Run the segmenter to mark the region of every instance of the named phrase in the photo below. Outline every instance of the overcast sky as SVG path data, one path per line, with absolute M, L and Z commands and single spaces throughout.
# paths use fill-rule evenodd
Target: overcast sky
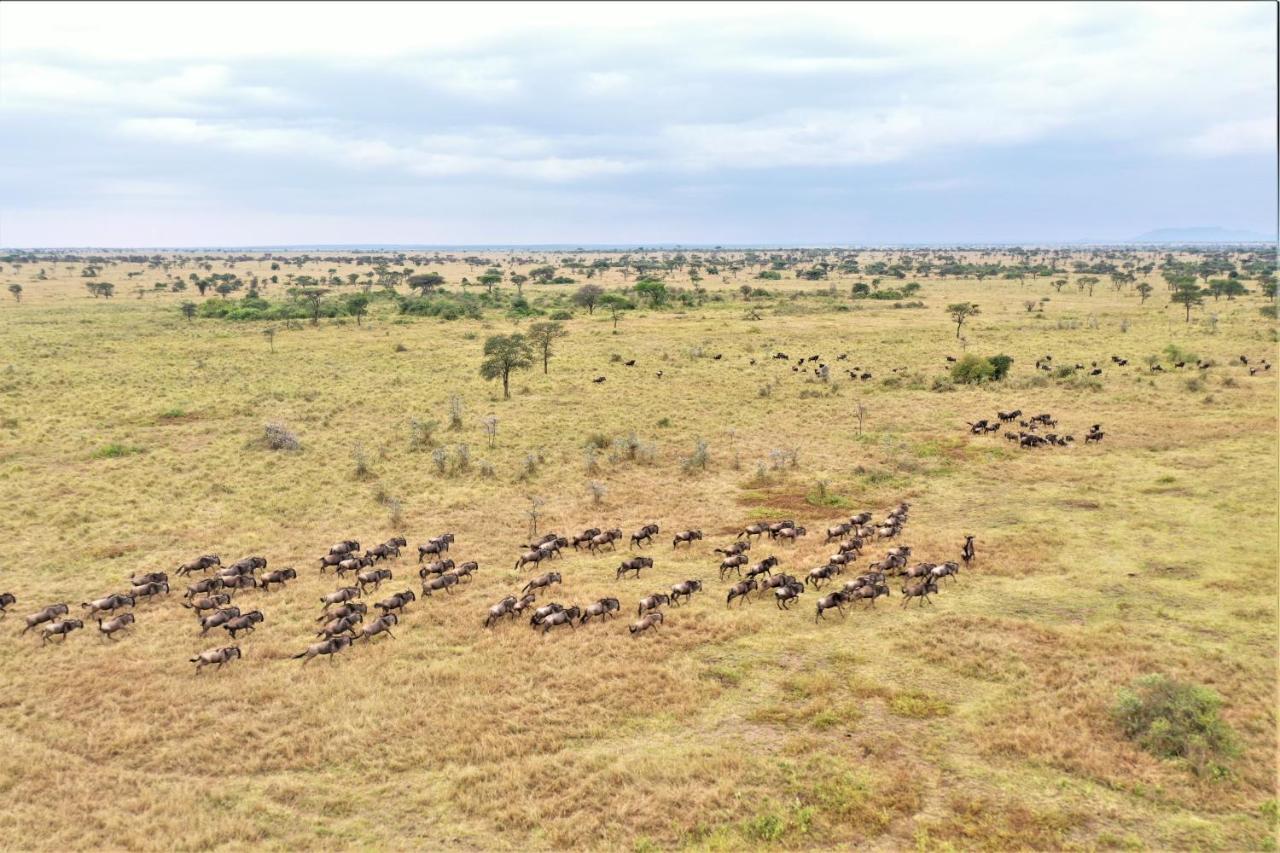
M 675 243 L 792 244 L 1125 239 L 1158 227 L 1209 225 L 1276 233 L 1277 7 L 1273 2 L 1184 4 L 591 5 L 229 4 L 34 4 L 0 3 L 0 246 L 192 246 L 306 243 Z

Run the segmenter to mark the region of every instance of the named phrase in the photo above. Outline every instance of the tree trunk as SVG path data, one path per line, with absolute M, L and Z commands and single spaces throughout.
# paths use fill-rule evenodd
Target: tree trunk
M 503 370 L 503 379 L 504 399 L 510 399 L 509 390 L 509 370 Z

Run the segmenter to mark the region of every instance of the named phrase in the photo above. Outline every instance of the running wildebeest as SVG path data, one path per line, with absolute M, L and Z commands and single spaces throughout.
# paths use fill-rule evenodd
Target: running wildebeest
M 738 583 L 729 589 L 726 600 L 726 606 L 729 606 L 735 598 L 740 598 L 745 603 L 750 592 L 758 589 L 758 583 L 753 579 L 748 579 Z
M 130 613 L 125 613 L 104 622 L 102 618 L 97 619 L 100 635 L 110 640 L 114 640 L 114 634 L 119 631 L 125 630 L 135 622 L 134 614 Z
M 452 594 L 452 587 L 458 583 L 459 579 L 457 575 L 451 572 L 447 572 L 441 575 L 423 583 L 422 588 L 423 594 L 428 597 L 431 597 L 435 591 L 443 590 L 450 595 Z
M 353 639 L 349 636 L 337 636 L 322 642 L 313 644 L 301 653 L 292 656 L 293 659 L 303 659 L 303 666 L 313 658 L 320 655 L 329 655 L 332 664 L 335 660 L 333 656 L 345 649 L 350 647 Z
M 198 617 L 202 611 L 217 609 L 230 603 L 231 599 L 231 595 L 226 593 L 218 593 L 218 594 L 199 596 L 191 599 L 190 602 L 185 602 L 181 605 L 188 609 L 194 609 Z
M 702 590 L 702 581 L 690 579 L 675 585 L 671 586 L 670 597 L 672 606 L 678 606 L 680 603 L 679 599 L 682 595 L 687 603 L 693 594 Z
M 360 633 L 355 638 L 356 641 L 362 639 L 369 641 L 379 634 L 384 633 L 395 640 L 395 635 L 391 632 L 390 628 L 398 623 L 398 616 L 393 613 L 385 613 L 384 615 L 364 626 Z
M 663 612 L 656 611 L 644 616 L 629 626 L 629 633 L 634 636 L 652 628 L 655 629 L 664 622 Z
M 825 611 L 834 607 L 839 610 L 842 618 L 846 615 L 843 609 L 843 605 L 848 600 L 846 594 L 842 591 L 836 591 L 818 600 L 816 607 L 815 625 L 820 618 L 825 619 Z
M 638 579 L 642 568 L 652 568 L 653 564 L 653 559 L 649 557 L 639 556 L 627 559 L 622 562 L 617 570 L 615 579 L 621 579 L 627 572 L 633 572 Z
M 744 553 L 739 553 L 722 560 L 719 566 L 719 576 L 723 581 L 729 571 L 735 571 L 741 579 L 741 567 L 749 562 L 749 557 Z
M 83 628 L 83 622 L 79 619 L 67 619 L 69 620 L 56 621 L 44 626 L 42 630 L 42 644 L 47 643 L 50 638 L 54 636 L 61 636 L 64 642 L 69 634 L 75 630 Z
M 645 525 L 631 535 L 629 547 L 634 547 L 646 543 L 651 543 L 654 536 L 661 531 L 657 523 L 651 523 Z
M 526 593 L 532 591 L 546 588 L 552 585 L 561 583 L 561 575 L 557 572 L 550 572 L 529 581 L 522 589 L 522 593 Z
M 277 584 L 283 587 L 288 580 L 297 579 L 296 571 L 292 568 L 285 568 L 266 573 L 263 577 L 259 579 L 259 584 L 264 591 L 270 591 L 272 584 Z
M 415 594 L 410 590 L 405 590 L 379 602 L 377 602 L 374 606 L 382 611 L 384 615 L 394 611 L 402 611 L 406 608 L 408 604 L 416 600 Z
M 219 555 L 203 555 L 195 559 L 182 564 L 177 567 L 176 574 L 181 575 L 187 575 L 195 571 L 206 571 L 214 566 L 221 566 L 221 561 Z
M 671 596 L 665 593 L 656 593 L 640 599 L 638 603 L 638 615 L 643 615 L 645 611 L 654 610 L 663 605 L 669 605 L 671 602 Z
M 690 546 L 693 541 L 702 539 L 704 534 L 699 530 L 685 530 L 674 535 L 673 542 L 673 548 L 677 547 L 682 542 Z
M 205 665 L 216 665 L 216 669 L 220 669 L 223 664 L 242 657 L 241 651 L 238 646 L 231 646 L 204 651 L 189 660 L 197 665 L 195 672 L 198 676 Z

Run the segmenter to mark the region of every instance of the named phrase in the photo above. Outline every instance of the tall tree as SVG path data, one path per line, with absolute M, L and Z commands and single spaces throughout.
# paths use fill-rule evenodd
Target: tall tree
M 1171 302 L 1185 306 L 1186 313 L 1185 321 L 1189 323 L 1190 312 L 1192 308 L 1203 306 L 1205 290 L 1200 288 L 1192 278 L 1190 281 L 1180 284 L 1171 296 Z
M 534 323 L 529 328 L 528 334 L 530 342 L 536 350 L 540 352 L 544 366 L 544 375 L 548 373 L 548 367 L 554 341 L 564 337 L 568 334 L 561 323 L 552 321 Z
M 23 289 L 21 284 L 13 283 L 7 286 L 10 293 L 11 293 L 16 301 L 20 302 L 21 300 Z
M 974 303 L 954 303 L 947 306 L 946 310 L 956 323 L 957 330 L 956 337 L 959 338 L 961 329 L 967 318 L 980 314 L 980 309 L 978 305 Z
M 522 334 L 490 336 L 486 341 L 483 350 L 485 358 L 480 367 L 480 375 L 487 380 L 502 379 L 504 399 L 509 399 L 509 379 L 511 371 L 529 368 L 533 362 L 533 352 Z
M 589 315 L 593 314 L 594 308 L 604 294 L 604 290 L 600 286 L 592 284 L 586 284 L 579 288 L 573 297 L 573 301 L 577 304 L 587 308 Z

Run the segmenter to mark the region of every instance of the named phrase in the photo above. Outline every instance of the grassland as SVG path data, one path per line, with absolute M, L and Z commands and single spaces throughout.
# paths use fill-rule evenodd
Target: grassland
M 0 846 L 15 848 L 376 847 L 720 849 L 745 847 L 1274 849 L 1276 802 L 1277 370 L 1250 377 L 1237 355 L 1275 360 L 1276 338 L 1256 296 L 1210 303 L 1187 324 L 1160 285 L 1146 305 L 1132 291 L 1054 292 L 1046 283 L 921 279 L 920 307 L 787 296 L 828 284 L 766 282 L 775 295 L 742 301 L 736 280 L 707 283 L 723 299 L 687 309 L 628 311 L 614 331 L 607 313 L 576 311 L 549 367 L 516 374 L 509 402 L 476 374 L 485 337 L 526 326 L 497 313 L 454 322 L 402 317 L 378 301 L 364 321 L 278 327 L 272 352 L 259 324 L 183 318 L 177 307 L 190 293 L 91 299 L 74 264 L 43 281 L 6 269 L 0 279 L 24 283 L 23 299 L 0 306 L 0 589 L 20 598 L 0 627 Z M 815 626 L 812 592 L 789 614 L 762 600 L 727 611 L 713 552 L 750 519 L 793 517 L 812 531 L 799 545 L 773 547 L 789 571 L 817 566 L 828 552 L 816 530 L 866 507 L 879 515 L 902 499 L 913 505 L 904 538 L 923 560 L 956 559 L 964 533 L 977 535 L 978 563 L 925 608 L 899 609 L 897 597 Z M 58 646 L 18 635 L 22 616 L 52 601 L 78 602 L 123 587 L 124 578 L 210 552 L 297 566 L 301 578 L 283 592 L 243 594 L 267 619 L 242 645 L 245 660 L 195 679 L 187 658 L 224 640 L 200 637 L 176 599 L 140 605 L 136 632 L 110 646 L 85 629 Z M 542 637 L 515 623 L 483 631 L 483 611 L 529 575 L 511 570 L 534 497 L 545 500 L 539 529 L 701 527 L 707 538 L 686 553 L 661 536 L 643 580 L 614 581 L 615 556 L 567 555 L 553 600 L 585 602 L 615 593 L 630 613 L 638 596 L 698 576 L 709 591 L 670 613 L 663 631 L 633 640 L 622 621 Z M 288 660 L 310 641 L 319 595 L 335 586 L 314 562 L 337 538 L 422 540 L 448 529 L 457 535 L 456 557 L 480 561 L 481 573 L 456 595 L 418 601 L 392 639 L 357 649 L 333 665 Z M 1148 754 L 1123 737 L 1109 713 L 1119 690 L 1144 674 L 1163 673 L 1215 689 L 1242 748 L 1212 776 Z M 1103 444 L 1022 452 L 1000 438 L 969 436 L 963 422 L 1012 407 L 1053 413 L 1078 440 L 1093 422 L 1107 429 Z M 1010 379 L 980 388 L 933 382 L 961 350 L 944 305 L 968 300 L 983 308 L 964 328 L 966 351 L 1015 357 Z M 824 383 L 769 358 L 772 352 L 848 354 L 875 378 Z M 438 471 L 431 448 L 410 448 L 411 419 L 440 421 L 436 438 L 453 459 L 468 444 L 470 469 Z M 1151 374 L 1145 358 L 1174 345 L 1218 366 Z M 1098 379 L 1049 379 L 1032 364 L 1048 352 L 1059 362 L 1100 362 Z M 270 452 L 255 444 L 267 422 L 288 424 L 303 444 L 297 453 Z M 711 449 L 706 470 L 681 465 L 701 438 Z M 417 586 L 409 558 L 398 562 L 391 590 Z M 462 429 L 448 429 L 450 396 L 463 398 Z M 611 443 L 633 433 L 642 445 L 634 460 Z M 609 440 L 588 472 L 586 444 L 595 435 Z M 489 448 L 480 420 L 499 418 L 497 442 Z M 527 285 L 532 302 L 566 289 Z M 598 505 L 587 483 L 608 487 Z

